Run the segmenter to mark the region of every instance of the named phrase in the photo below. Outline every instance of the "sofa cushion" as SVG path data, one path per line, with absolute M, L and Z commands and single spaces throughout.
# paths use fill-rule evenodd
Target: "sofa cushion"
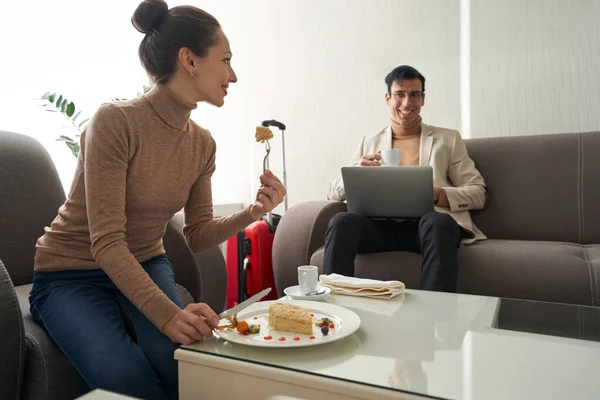
M 182 307 L 184 308 L 188 305 L 195 302 L 192 296 L 185 287 L 181 286 L 182 285 L 177 284 L 177 287 L 180 298 L 182 303 Z
M 582 171 L 582 175 L 580 184 L 582 205 L 583 239 L 583 244 L 595 244 L 600 243 L 600 214 L 598 206 L 600 203 L 600 175 L 598 172 L 600 169 L 600 133 L 586 133 L 581 135 Z
M 30 313 L 28 297 L 32 284 L 17 286 L 16 290 L 24 320 L 26 340 L 26 359 L 24 377 L 23 398 L 28 399 L 52 400 L 71 399 L 79 397 L 89 391 L 89 387 L 62 352 L 51 340 L 41 326 L 34 322 Z
M 600 245 L 582 245 L 567 243 L 488 239 L 459 249 L 459 268 L 458 291 L 462 293 L 491 296 L 600 306 L 599 288 L 600 284 Z M 359 254 L 356 259 L 356 276 L 384 280 L 398 279 L 404 282 L 408 288 L 419 288 L 421 256 L 415 253 L 401 252 L 386 252 L 388 253 Z M 311 256 L 311 263 L 322 268 L 323 256 L 323 246 Z
M 580 134 L 557 134 L 555 135 L 487 138 L 472 139 L 465 141 L 469 154 L 484 178 L 491 195 L 491 202 L 484 210 L 472 212 L 473 221 L 488 237 L 497 239 L 556 241 L 582 243 L 581 220 L 580 185 L 579 180 L 582 160 L 580 152 Z
M 59 348 L 53 343 L 43 328 L 33 320 L 29 310 L 29 302 L 28 297 L 32 284 L 15 287 L 24 322 L 26 341 L 26 356 L 24 377 L 23 398 L 28 399 L 52 400 L 69 399 L 74 399 L 90 391 L 89 387 Z M 177 285 L 183 307 L 193 302 L 193 298 L 183 286 Z
M 357 255 L 355 262 L 355 277 L 384 280 L 400 280 L 405 284 L 407 288 L 414 289 L 419 289 L 421 262 L 421 255 L 409 252 L 380 252 L 382 253 L 362 254 Z M 315 265 L 319 267 L 320 274 L 322 271 L 324 246 L 317 249 L 311 258 L 311 265 Z
M 15 292 L 13 283 L 1 260 L 0 261 L 0 325 L 1 329 L 0 354 L 0 399 L 16 399 L 21 398 L 22 375 L 24 370 L 26 349 L 24 331 L 24 326 L 21 313 L 19 307 L 19 302 Z
M 49 226 L 65 199 L 65 194 L 54 165 L 48 153 L 38 141 L 25 135 L 0 131 L 0 222 L 0 256 L 15 286 L 32 283 L 33 271 L 31 264 L 34 257 L 36 240 L 44 233 L 44 226 Z
M 598 306 L 599 302 L 596 277 L 593 264 L 590 260 L 590 251 L 596 251 L 600 245 L 584 246 L 570 243 L 500 240 L 487 240 L 471 246 L 466 246 L 459 251 L 459 278 L 458 287 L 461 292 L 503 297 Z

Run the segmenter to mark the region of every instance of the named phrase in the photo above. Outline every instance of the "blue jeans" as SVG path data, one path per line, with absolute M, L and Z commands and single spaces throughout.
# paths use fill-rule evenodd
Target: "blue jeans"
M 56 344 L 64 353 L 92 389 L 99 388 L 144 399 L 178 399 L 177 365 L 173 353 L 179 347 L 156 328 L 120 291 L 102 270 L 63 271 L 36 273 L 30 297 L 31 311 L 34 320 L 42 326 Z M 148 275 L 171 300 L 181 307 L 181 303 L 176 287 L 173 268 L 165 255 L 159 255 L 141 263 Z

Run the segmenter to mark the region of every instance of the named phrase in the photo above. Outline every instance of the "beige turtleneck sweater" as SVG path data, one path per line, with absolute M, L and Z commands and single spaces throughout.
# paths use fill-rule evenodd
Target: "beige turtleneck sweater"
M 140 262 L 165 253 L 162 240 L 167 224 L 176 212 L 184 208 L 185 216 L 184 234 L 191 249 L 196 252 L 221 243 L 254 221 L 248 208 L 227 218 L 213 219 L 211 177 L 215 169 L 215 142 L 209 133 L 189 119 L 195 104 L 184 104 L 165 86 L 157 85 L 148 95 L 129 101 L 101 106 L 81 136 L 81 151 L 70 194 L 51 225 L 37 242 L 34 271 L 85 270 L 102 269 L 116 285 L 161 331 L 166 323 L 181 310 L 163 293 L 142 268 Z
M 421 125 L 422 120 L 420 116 L 410 126 L 402 126 L 395 124 L 392 125 L 392 149 L 401 149 L 401 158 L 400 165 L 404 166 L 415 165 L 419 165 Z

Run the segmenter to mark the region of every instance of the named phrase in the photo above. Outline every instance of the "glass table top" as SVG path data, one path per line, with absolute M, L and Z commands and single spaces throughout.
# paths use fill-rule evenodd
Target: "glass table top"
M 575 394 L 578 399 L 597 398 L 600 387 L 597 377 L 600 370 L 600 308 L 459 294 L 407 290 L 392 300 L 385 300 L 335 295 L 329 296 L 323 301 L 353 310 L 361 318 L 361 326 L 355 333 L 341 340 L 316 346 L 297 348 L 257 348 L 214 338 L 181 348 L 223 357 L 368 385 L 435 398 L 456 399 L 526 399 L 569 398 Z M 252 306 L 240 314 L 252 312 Z

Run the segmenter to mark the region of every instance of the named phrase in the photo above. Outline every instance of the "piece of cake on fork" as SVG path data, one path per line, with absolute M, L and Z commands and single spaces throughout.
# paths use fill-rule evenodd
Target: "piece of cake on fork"
M 269 308 L 269 322 L 271 329 L 275 330 L 308 335 L 312 335 L 313 331 L 312 318 L 309 312 L 302 307 L 290 304 L 280 302 L 272 304 Z

